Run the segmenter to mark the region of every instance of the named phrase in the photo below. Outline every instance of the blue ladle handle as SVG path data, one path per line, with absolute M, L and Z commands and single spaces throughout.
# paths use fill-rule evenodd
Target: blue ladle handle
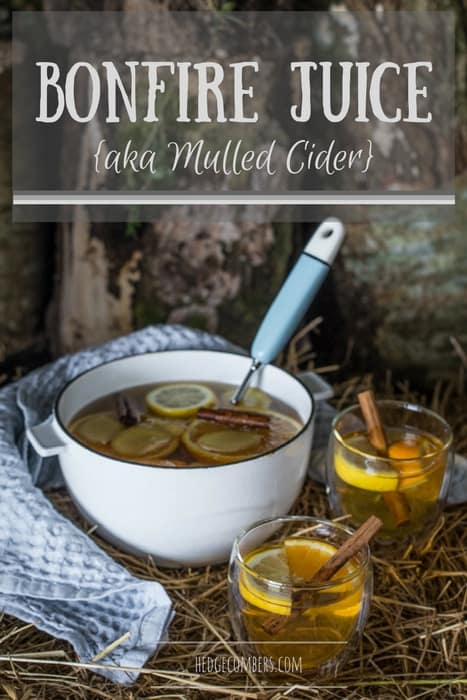
M 230 401 L 234 404 L 240 400 L 255 370 L 262 364 L 272 362 L 283 349 L 294 333 L 325 279 L 343 241 L 345 234 L 343 225 L 338 219 L 328 218 L 320 224 L 311 237 L 268 310 L 256 334 L 251 349 L 252 365 L 246 377 Z

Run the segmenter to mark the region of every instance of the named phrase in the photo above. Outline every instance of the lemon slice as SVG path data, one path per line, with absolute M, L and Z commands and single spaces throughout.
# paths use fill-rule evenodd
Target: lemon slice
M 180 438 L 187 426 L 188 421 L 183 419 L 168 418 L 160 417 L 152 415 L 148 415 L 145 419 L 144 424 L 158 427 L 175 437 Z
M 396 470 L 388 468 L 382 469 L 376 472 L 370 472 L 348 461 L 337 451 L 335 452 L 334 459 L 335 470 L 340 479 L 350 485 L 363 490 L 381 493 L 395 491 L 398 489 L 399 481 L 399 475 Z
M 129 428 L 122 431 L 112 440 L 111 445 L 112 449 L 117 453 L 125 457 L 134 458 L 142 457 L 151 454 L 152 457 L 164 457 L 174 451 L 178 443 L 178 439 L 159 425 L 149 424 L 144 423 Z
M 299 433 L 303 427 L 303 423 L 301 423 L 295 418 L 283 413 L 266 409 L 249 408 L 248 412 L 269 416 L 270 420 L 268 430 L 268 449 L 272 449 L 282 445 Z
M 260 454 L 265 444 L 265 439 L 260 430 L 251 430 L 227 428 L 220 428 L 218 424 L 200 420 L 194 420 L 182 435 L 182 442 L 191 455 L 198 459 L 218 463 L 229 461 L 239 461 L 253 457 Z
M 272 402 L 272 398 L 267 393 L 260 389 L 255 387 L 251 387 L 246 390 L 244 395 L 237 405 L 244 408 L 249 408 L 268 409 Z M 234 386 L 223 393 L 222 398 L 224 403 L 230 405 L 230 401 L 235 391 Z
M 87 441 L 104 445 L 110 442 L 117 434 L 123 430 L 123 426 L 117 418 L 110 412 L 100 412 L 89 414 L 78 419 L 70 424 L 70 431 L 79 437 Z
M 245 570 L 240 571 L 239 584 L 239 591 L 244 601 L 260 610 L 274 614 L 287 615 L 291 613 L 291 593 L 290 589 L 279 590 L 279 586 L 275 587 L 271 586 L 267 581 L 275 581 L 286 584 L 289 582 L 289 570 L 283 546 L 279 545 L 255 550 L 245 557 L 245 564 L 253 571 L 256 576 Z
M 196 420 L 192 422 L 182 436 L 182 441 L 187 450 L 195 457 L 210 462 L 221 463 L 225 461 L 240 461 L 244 459 L 248 459 L 280 446 L 288 441 L 300 431 L 302 426 L 297 420 L 284 414 L 268 410 L 248 409 L 253 413 L 270 416 L 270 422 L 267 428 L 248 429 L 243 428 L 233 429 L 221 428 L 210 421 Z M 217 433 L 216 437 L 207 437 L 211 433 Z
M 269 428 L 270 432 L 274 434 L 275 441 L 281 443 L 289 439 L 296 434 L 303 428 L 303 424 L 296 419 L 284 413 L 263 409 L 252 408 L 248 410 L 253 413 L 257 413 L 262 415 L 266 415 L 270 417 L 270 424 Z
M 262 437 L 258 433 L 236 430 L 224 429 L 206 433 L 200 437 L 197 444 L 204 450 L 224 454 L 233 454 L 246 451 L 256 450 L 262 444 Z
M 251 552 L 244 558 L 245 564 L 259 576 L 279 583 L 290 583 L 290 572 L 284 548 L 282 545 L 277 545 L 262 547 Z
M 187 383 L 175 383 L 161 386 L 149 392 L 146 397 L 146 402 L 151 411 L 163 416 L 180 418 L 194 415 L 200 408 L 213 405 L 216 400 L 214 393 L 207 387 L 201 384 Z

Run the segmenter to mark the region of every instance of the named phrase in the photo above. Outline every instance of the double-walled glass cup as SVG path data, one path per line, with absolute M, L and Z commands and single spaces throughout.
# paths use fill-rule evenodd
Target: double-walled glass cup
M 263 659 L 263 671 L 309 673 L 319 677 L 334 677 L 347 657 L 357 645 L 368 615 L 372 588 L 372 573 L 369 548 L 365 546 L 329 581 L 318 583 L 309 581 L 313 574 L 352 535 L 352 530 L 339 524 L 310 517 L 290 517 L 263 521 L 242 532 L 234 543 L 229 568 L 229 603 L 233 632 L 245 657 Z
M 383 457 L 374 450 L 368 440 L 364 420 L 359 406 L 353 406 L 338 414 L 334 420 L 327 455 L 327 491 L 332 511 L 335 516 L 348 515 L 350 524 L 357 527 L 372 514 L 377 515 L 384 523 L 376 538 L 380 540 L 405 543 L 409 540 L 420 543 L 429 535 L 443 508 L 449 483 L 452 458 L 452 432 L 446 421 L 434 412 L 419 406 L 399 401 L 384 400 L 377 402 L 389 445 L 388 455 Z

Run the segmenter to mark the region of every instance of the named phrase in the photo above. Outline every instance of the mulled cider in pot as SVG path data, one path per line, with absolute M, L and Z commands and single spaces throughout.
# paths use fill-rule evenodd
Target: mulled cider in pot
M 291 408 L 258 388 L 250 388 L 237 408 L 230 406 L 230 398 L 235 390 L 234 386 L 216 382 L 185 382 L 156 384 L 133 387 L 121 392 L 107 395 L 88 405 L 72 418 L 68 427 L 73 436 L 88 447 L 111 457 L 157 466 L 203 466 L 241 461 L 273 450 L 294 437 L 302 429 L 302 424 Z

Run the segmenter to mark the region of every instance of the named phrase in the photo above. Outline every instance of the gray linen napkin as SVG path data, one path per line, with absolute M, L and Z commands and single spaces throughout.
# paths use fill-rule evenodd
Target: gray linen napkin
M 30 623 L 56 637 L 69 640 L 82 661 L 86 662 L 129 631 L 129 637 L 98 663 L 115 666 L 140 668 L 165 637 L 172 614 L 170 601 L 160 583 L 136 578 L 110 558 L 88 537 L 54 509 L 40 488 L 57 486 L 63 483 L 56 458 L 41 460 L 27 443 L 25 429 L 47 418 L 58 393 L 67 382 L 83 371 L 114 358 L 157 350 L 190 348 L 233 349 L 224 339 L 178 326 L 150 327 L 91 349 L 61 358 L 0 391 L 0 609 Z M 112 669 L 97 671 L 115 682 L 132 683 L 139 674 Z

